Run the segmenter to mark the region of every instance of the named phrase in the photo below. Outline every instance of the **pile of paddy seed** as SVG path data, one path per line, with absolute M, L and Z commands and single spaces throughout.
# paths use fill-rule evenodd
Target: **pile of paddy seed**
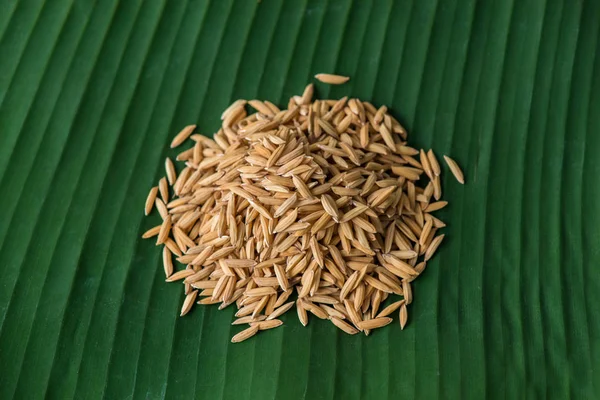
M 232 338 L 232 342 L 240 342 L 263 330 L 282 326 L 281 316 L 295 306 L 299 320 L 306 326 L 310 314 L 329 321 L 348 334 L 369 333 L 392 322 L 391 314 L 398 312 L 401 329 L 407 324 L 408 307 L 413 300 L 411 282 L 422 274 L 444 238 L 438 231 L 446 225 L 434 214 L 448 204 L 442 200 L 441 167 L 434 152 L 414 149 L 408 145 L 406 131 L 384 106 L 378 108 L 359 99 L 313 100 L 313 87 L 310 83 L 301 96 L 292 97 L 284 110 L 267 101 L 239 100 L 223 111 L 221 127 L 212 139 L 195 133 L 196 125 L 186 126 L 173 140 L 171 147 L 176 147 L 191 139 L 193 146 L 177 155 L 177 161 L 185 164 L 178 174 L 170 158 L 165 161 L 166 176 L 150 191 L 145 208 L 146 216 L 156 207 L 162 218 L 162 223 L 144 233 L 143 238 L 155 237 L 157 245 L 163 245 L 163 261 L 167 282 L 182 282 L 186 296 L 181 311 L 183 317 L 196 304 L 220 304 L 219 310 L 235 304 L 237 310 L 235 323 L 248 326 Z M 320 73 L 317 78 L 327 83 L 342 84 L 348 78 Z M 464 183 L 462 172 L 452 159 L 445 157 L 447 165 L 459 182 Z M 398 296 L 395 302 L 386 301 L 391 296 Z

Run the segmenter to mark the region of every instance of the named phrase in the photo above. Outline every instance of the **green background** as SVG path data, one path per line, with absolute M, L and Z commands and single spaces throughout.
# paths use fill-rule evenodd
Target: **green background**
M 0 377 L 0 399 L 75 398 L 339 399 L 600 398 L 600 42 L 600 1 L 516 0 L 417 0 L 409 1 L 239 0 L 125 0 L 1 0 L 0 5 Z M 451 205 L 439 214 L 448 224 L 446 241 L 422 277 L 415 282 L 407 329 L 401 332 L 397 322 L 366 337 L 347 337 L 331 324 L 313 319 L 302 329 L 293 312 L 283 317 L 285 326 L 236 345 L 228 343 L 240 327 L 231 327 L 232 311 L 200 306 L 183 319 L 177 316 L 183 297 L 180 285 L 164 283 L 160 250 L 139 235 L 160 220 L 158 216 L 143 218 L 143 204 L 149 188 L 161 177 L 170 139 L 185 124 L 198 123 L 200 131 L 208 135 L 218 128 L 221 111 L 235 98 L 262 98 L 284 105 L 320 72 L 336 72 L 353 77 L 347 85 L 332 87 L 317 83 L 319 97 L 357 96 L 378 105 L 387 104 L 408 129 L 410 143 L 453 156 L 464 167 L 467 183 L 463 188 L 446 172 L 444 197 Z

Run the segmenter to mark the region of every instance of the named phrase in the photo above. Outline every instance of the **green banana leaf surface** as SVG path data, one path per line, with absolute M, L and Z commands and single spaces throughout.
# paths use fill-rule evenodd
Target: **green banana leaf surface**
M 238 0 L 2 0 L 0 8 L 0 399 L 392 399 L 600 398 L 600 1 L 594 0 Z M 293 311 L 282 317 L 284 325 L 235 345 L 229 340 L 241 327 L 231 326 L 233 308 L 218 311 L 216 306 L 196 306 L 188 316 L 178 317 L 183 297 L 181 285 L 164 283 L 160 249 L 139 236 L 161 220 L 156 214 L 144 218 L 143 207 L 148 191 L 164 173 L 164 159 L 177 153 L 169 148 L 170 139 L 185 125 L 197 123 L 200 132 L 209 136 L 219 128 L 221 112 L 235 99 L 266 99 L 283 106 L 320 72 L 347 74 L 352 80 L 338 87 L 315 83 L 319 98 L 358 97 L 377 106 L 385 104 L 409 132 L 409 144 L 452 156 L 464 169 L 467 185 L 459 185 L 445 167 L 442 183 L 449 206 L 438 214 L 448 225 L 444 243 L 414 286 L 407 327 L 401 332 L 398 321 L 367 336 L 347 336 L 329 322 L 312 318 L 304 329 Z

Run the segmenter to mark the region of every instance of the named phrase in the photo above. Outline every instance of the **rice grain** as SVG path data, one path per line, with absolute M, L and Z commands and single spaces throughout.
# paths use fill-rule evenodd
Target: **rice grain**
M 154 204 L 159 190 L 158 186 L 154 186 L 156 187 L 152 187 L 147 197 L 145 204 L 145 216 L 149 215 L 152 210 Z
M 463 184 L 465 183 L 464 179 L 464 175 L 462 171 L 456 161 L 449 157 L 445 155 L 444 154 L 444 158 L 453 175 L 459 183 Z
M 342 84 L 348 81 L 350 78 L 346 76 L 337 75 L 324 73 L 320 73 L 315 75 L 315 78 L 320 81 L 327 84 L 337 85 Z
M 234 343 L 238 343 L 248 339 L 256 334 L 260 328 L 258 325 L 254 325 L 240 332 L 232 337 L 231 342 Z
M 171 143 L 170 147 L 173 148 L 177 147 L 183 143 L 194 131 L 196 127 L 196 125 L 189 125 L 185 127 L 174 137 L 174 138 Z

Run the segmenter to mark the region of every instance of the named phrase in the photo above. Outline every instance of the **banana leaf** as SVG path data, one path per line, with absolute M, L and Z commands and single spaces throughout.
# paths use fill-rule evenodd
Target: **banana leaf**
M 180 399 L 391 399 L 600 398 L 600 74 L 600 1 L 594 0 L 261 0 L 4 0 L 0 2 L 0 399 Z M 183 297 L 181 285 L 165 284 L 159 248 L 139 237 L 160 219 L 142 215 L 148 189 L 164 174 L 163 159 L 176 153 L 167 145 L 182 126 L 196 122 L 202 134 L 210 135 L 218 129 L 221 113 L 235 98 L 267 99 L 283 106 L 320 72 L 347 74 L 351 81 L 341 86 L 315 85 L 319 98 L 359 97 L 376 105 L 386 104 L 408 130 L 410 144 L 453 156 L 464 168 L 467 184 L 460 186 L 448 172 L 443 176 L 444 196 L 451 204 L 439 214 L 448 223 L 446 240 L 415 285 L 408 326 L 402 332 L 396 322 L 369 335 L 347 336 L 328 322 L 314 319 L 304 329 L 292 312 L 282 317 L 285 325 L 234 345 L 229 340 L 240 328 L 231 325 L 233 310 L 196 306 L 188 316 L 177 317 Z

